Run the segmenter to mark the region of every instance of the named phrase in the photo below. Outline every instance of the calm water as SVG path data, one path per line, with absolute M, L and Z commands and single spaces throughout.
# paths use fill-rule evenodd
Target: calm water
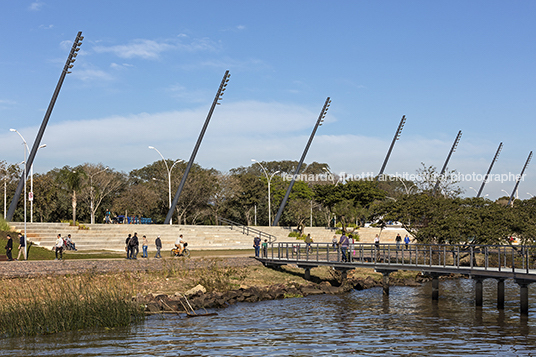
M 421 287 L 391 287 L 391 297 L 384 299 L 380 288 L 354 292 L 340 296 L 321 296 L 254 303 L 241 303 L 226 309 L 218 310 L 219 316 L 188 319 L 170 315 L 149 317 L 142 325 L 120 330 L 81 332 L 29 338 L 0 339 L 0 356 L 7 356 L 181 356 L 345 356 L 349 355 L 454 356 L 536 356 L 536 286 L 530 286 L 531 313 L 527 319 L 521 319 L 518 312 L 519 300 L 519 288 L 511 281 L 506 281 L 506 306 L 503 313 L 495 309 L 496 283 L 490 279 L 484 282 L 484 308 L 474 308 L 472 279 L 440 282 L 440 301 L 434 305 L 431 300 L 431 286 L 427 284 Z

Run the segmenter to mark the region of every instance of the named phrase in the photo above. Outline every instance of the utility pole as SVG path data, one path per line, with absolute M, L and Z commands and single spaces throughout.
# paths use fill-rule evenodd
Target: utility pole
M 69 54 L 66 62 L 63 68 L 58 82 L 48 107 L 29 156 L 27 164 L 31 167 L 37 151 L 39 147 L 51 114 L 66 75 L 72 72 L 68 71 L 73 68 L 73 64 L 76 60 L 83 38 L 81 30 L 77 35 Z M 28 173 L 26 170 L 20 180 L 9 208 L 6 219 L 11 222 L 19 199 L 26 182 Z
M 221 100 L 227 85 L 229 81 L 230 75 L 229 70 L 227 70 L 224 75 L 219 87 L 216 95 L 199 136 L 190 158 L 179 186 L 165 220 L 164 224 L 170 224 L 172 219 L 173 213 L 178 202 L 179 198 L 192 165 L 193 164 L 198 150 L 209 123 L 212 115 L 216 106 L 221 104 L 219 101 Z
M 376 182 L 380 180 L 382 176 L 393 149 L 396 141 L 399 140 L 402 130 L 406 120 L 405 115 L 403 115 L 391 144 L 388 151 L 383 163 L 383 164 L 376 179 Z
M 293 186 L 298 175 L 309 148 L 311 144 L 317 130 L 320 125 L 322 125 L 323 120 L 325 117 L 331 103 L 330 97 L 328 97 L 317 120 L 308 142 L 305 148 L 296 170 L 291 182 L 288 188 L 272 225 L 277 226 Z
M 497 160 L 502 149 L 503 145 L 503 143 L 501 142 L 491 163 L 484 179 L 478 192 L 476 196 L 477 198 L 480 197 L 481 194 L 486 183 L 490 173 L 494 164 Z

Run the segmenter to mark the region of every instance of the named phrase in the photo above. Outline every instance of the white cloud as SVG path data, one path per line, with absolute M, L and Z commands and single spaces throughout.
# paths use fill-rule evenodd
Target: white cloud
M 127 58 L 158 59 L 162 53 L 174 50 L 178 50 L 187 52 L 210 51 L 215 49 L 216 47 L 208 38 L 194 39 L 188 43 L 183 43 L 184 36 L 179 36 L 174 39 L 158 41 L 146 39 L 140 39 L 132 40 L 130 43 L 122 45 L 108 46 L 100 45 L 93 47 L 93 50 L 98 53 L 111 53 L 121 58 Z
M 27 8 L 31 11 L 40 11 L 44 5 L 44 3 L 39 1 L 34 1 L 36 2 L 31 3 L 29 7 Z
M 101 81 L 110 81 L 114 79 L 114 77 L 108 73 L 104 71 L 99 69 L 89 68 L 81 68 L 68 75 L 70 75 L 81 80 L 86 82 Z

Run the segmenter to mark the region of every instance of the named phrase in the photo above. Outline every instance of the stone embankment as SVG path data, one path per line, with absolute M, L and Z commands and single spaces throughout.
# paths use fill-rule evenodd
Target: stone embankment
M 333 294 L 339 294 L 346 293 L 354 289 L 359 290 L 368 289 L 374 287 L 381 286 L 380 282 L 374 280 L 371 276 L 364 278 L 354 278 L 348 279 L 340 286 L 333 286 L 330 282 L 326 281 L 317 284 L 313 283 L 303 284 L 296 283 L 284 284 L 278 284 L 261 287 L 242 287 L 236 290 L 232 290 L 224 292 L 217 292 L 207 293 L 203 286 L 199 286 L 184 294 L 177 293 L 174 295 L 158 294 L 152 294 L 136 297 L 140 303 L 145 304 L 145 311 L 150 314 L 153 313 L 184 313 L 191 311 L 190 307 L 194 310 L 213 308 L 223 308 L 238 302 L 255 302 L 297 297 L 302 297 L 310 295 Z

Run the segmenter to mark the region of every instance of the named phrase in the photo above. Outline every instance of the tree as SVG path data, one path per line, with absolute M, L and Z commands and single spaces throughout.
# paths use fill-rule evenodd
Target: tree
M 76 224 L 76 217 L 77 197 L 76 193 L 81 190 L 83 181 L 81 180 L 87 176 L 86 174 L 81 166 L 75 168 L 71 168 L 68 166 L 64 166 L 59 172 L 58 177 L 58 181 L 63 187 L 65 189 L 71 192 L 72 204 L 72 216 L 73 224 Z
M 420 192 L 426 192 L 429 194 L 433 194 L 437 184 L 437 190 L 435 191 L 435 195 L 442 195 L 446 197 L 457 197 L 465 191 L 456 184 L 459 182 L 457 171 L 451 170 L 441 175 L 434 166 L 427 166 L 421 162 L 422 167 L 417 170 L 417 179 L 415 183 Z
M 102 164 L 95 165 L 95 164 L 86 163 L 81 166 L 86 175 L 82 183 L 81 197 L 87 204 L 90 208 L 90 214 L 91 224 L 95 223 L 95 215 L 104 199 L 109 195 L 116 192 L 121 187 L 126 184 L 126 179 L 125 174 L 105 168 Z

